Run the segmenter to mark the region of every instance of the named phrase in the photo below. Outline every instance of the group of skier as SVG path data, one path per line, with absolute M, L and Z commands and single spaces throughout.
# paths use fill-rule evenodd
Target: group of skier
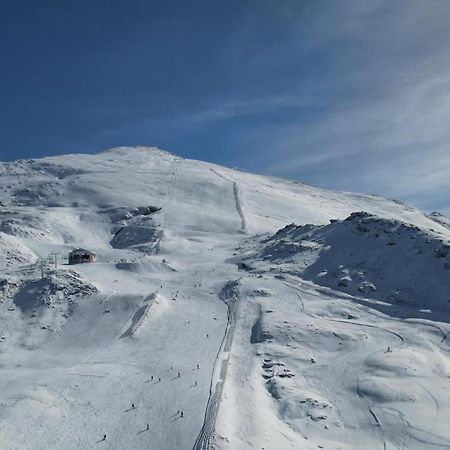
M 175 415 L 180 417 L 181 418 L 185 417 L 184 416 L 184 412 L 181 410 L 177 410 L 176 414 Z M 131 402 L 131 410 L 135 410 L 136 408 L 135 404 Z M 104 434 L 102 441 L 106 441 L 107 436 L 108 435 Z M 181 373 L 177 371 L 177 378 L 181 378 Z M 150 429 L 149 424 L 146 425 L 146 431 L 147 431 L 151 430 Z M 200 369 L 200 365 L 196 363 L 196 369 L 198 370 Z M 154 376 L 152 375 L 151 374 L 151 378 L 152 382 L 154 380 Z M 194 386 L 198 386 L 198 382 L 196 380 Z M 158 381 L 160 382 L 162 378 L 158 377 Z M 173 370 L 173 366 L 171 366 L 169 370 Z
M 131 404 L 131 409 L 134 410 L 136 409 L 136 407 L 134 403 Z M 148 423 L 146 425 L 146 430 L 144 431 L 149 431 L 150 429 L 150 427 Z M 107 436 L 108 435 L 104 434 L 103 439 L 100 441 L 106 441 Z M 183 417 L 183 413 L 182 412 L 181 417 Z

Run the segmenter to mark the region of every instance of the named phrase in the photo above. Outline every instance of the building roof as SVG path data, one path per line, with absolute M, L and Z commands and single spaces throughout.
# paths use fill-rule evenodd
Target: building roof
M 71 254 L 75 254 L 79 253 L 86 254 L 96 255 L 96 253 L 92 251 L 81 248 L 76 248 L 69 253 Z

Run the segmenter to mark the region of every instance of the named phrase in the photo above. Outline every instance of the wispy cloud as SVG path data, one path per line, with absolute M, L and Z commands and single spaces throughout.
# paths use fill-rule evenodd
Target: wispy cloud
M 450 70 L 450 28 L 446 25 L 450 19 L 450 5 L 444 2 L 345 2 L 333 3 L 330 11 L 320 7 L 309 18 L 308 32 L 312 32 L 308 49 L 314 52 L 322 52 L 335 61 L 332 73 L 321 80 L 322 98 L 327 93 L 329 101 L 317 111 L 313 123 L 293 120 L 289 124 L 271 127 L 261 132 L 252 132 L 249 138 L 252 145 L 260 145 L 266 153 L 265 172 L 298 177 L 330 187 L 372 192 L 404 199 L 427 209 L 450 209 Z M 301 89 L 295 94 L 301 96 Z

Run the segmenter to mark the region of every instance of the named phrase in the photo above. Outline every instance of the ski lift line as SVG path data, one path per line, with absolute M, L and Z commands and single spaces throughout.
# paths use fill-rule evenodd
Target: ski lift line
M 49 257 L 50 259 L 53 255 L 53 259 L 54 267 L 56 268 L 58 264 L 58 255 L 62 254 L 59 252 L 58 252 L 55 251 L 50 253 Z

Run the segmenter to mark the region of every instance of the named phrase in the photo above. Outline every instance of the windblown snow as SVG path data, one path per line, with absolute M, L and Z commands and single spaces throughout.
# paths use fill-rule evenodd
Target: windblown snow
M 203 162 L 187 160 L 154 148 L 116 148 L 96 155 L 70 155 L 0 164 L 0 449 L 233 449 L 450 449 L 450 220 L 438 213 L 426 214 L 400 202 L 369 195 L 329 191 L 297 182 L 249 174 Z M 68 265 L 68 253 L 78 247 L 96 253 L 96 263 Z

